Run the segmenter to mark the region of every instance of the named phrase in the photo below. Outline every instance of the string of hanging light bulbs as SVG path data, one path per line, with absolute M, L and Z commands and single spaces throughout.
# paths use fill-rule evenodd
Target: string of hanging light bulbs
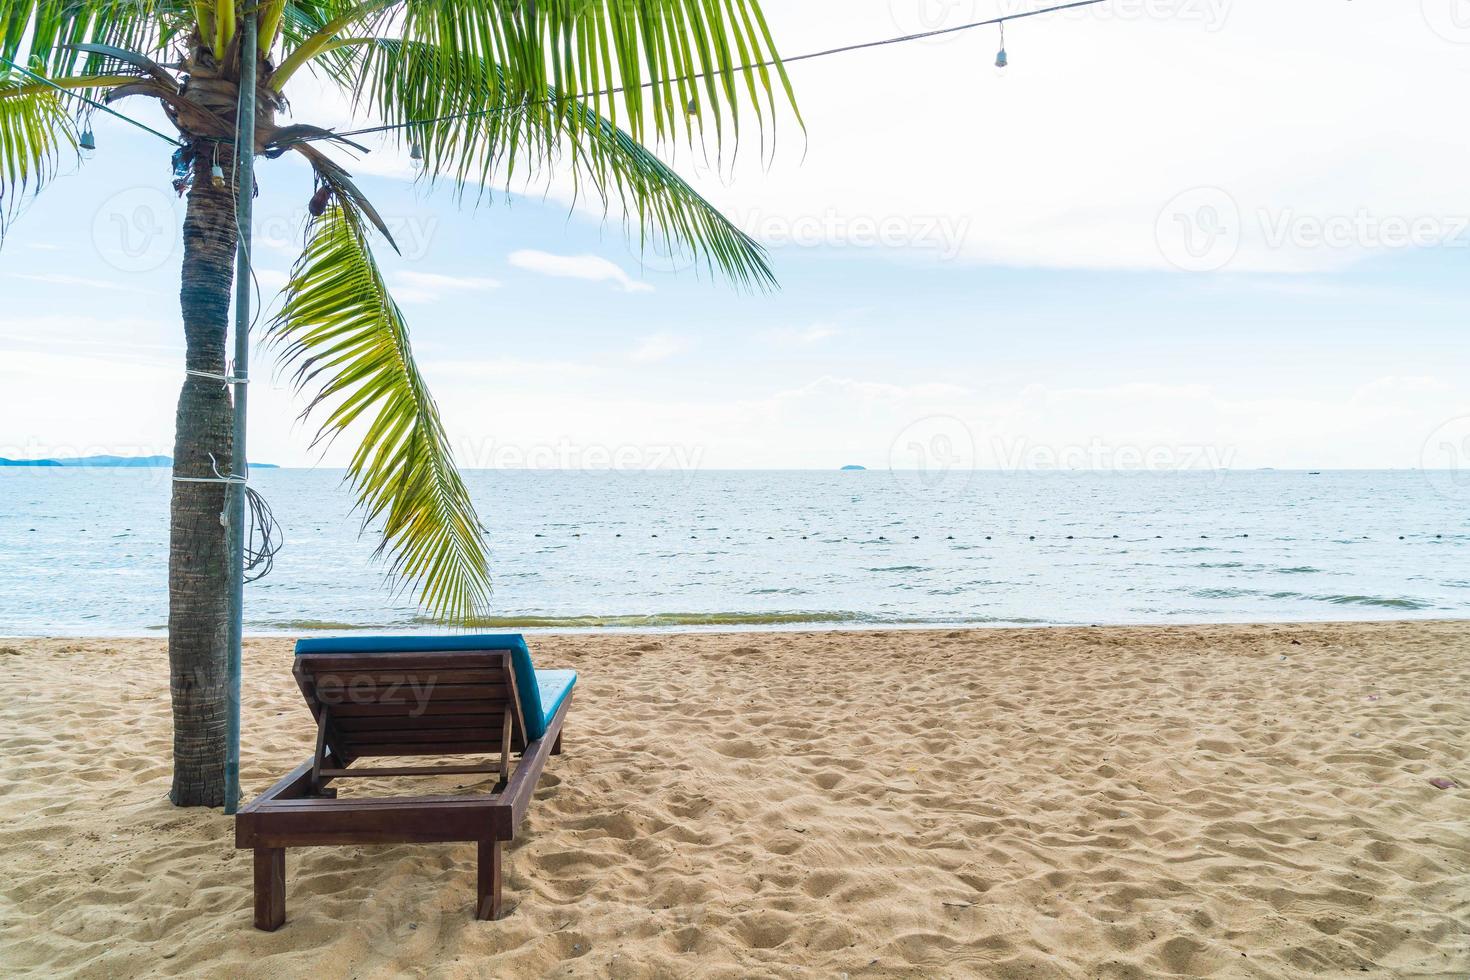
M 846 53 L 905 43 L 992 26 L 999 27 L 1000 44 L 995 63 L 996 69 L 1006 69 L 1009 63 L 1005 39 L 1005 23 L 1022 19 L 1110 2 L 1110 0 L 1075 0 L 1067 3 L 946 27 L 847 45 L 739 66 L 731 71 L 740 71 L 792 64 Z M 484 109 L 344 131 L 301 136 L 295 141 L 300 142 L 375 134 L 457 120 L 477 118 L 535 105 L 549 105 L 558 100 L 553 97 L 536 102 L 507 104 Z M 701 72 L 641 83 L 637 88 L 648 89 L 672 83 L 704 80 L 716 72 Z M 569 98 L 576 100 L 620 94 L 628 90 L 628 86 L 618 86 L 574 95 Z M 410 145 L 410 161 L 415 170 L 423 166 L 424 155 L 421 142 L 413 141 Z M 697 114 L 697 102 L 692 99 L 687 110 L 690 115 Z
M 905 43 L 992 26 L 999 26 L 1000 44 L 995 63 L 996 68 L 1005 69 L 1009 63 L 1005 39 L 1006 22 L 1107 3 L 1111 0 L 1074 0 L 1070 2 L 951 26 L 835 47 L 788 57 L 737 66 L 731 71 L 741 71 L 792 64 L 864 50 Z M 527 107 L 534 104 L 551 105 L 560 97 L 551 97 L 536 103 L 519 102 L 430 118 L 374 126 L 340 132 L 330 131 L 297 137 L 289 142 L 308 142 L 376 134 L 463 119 L 478 118 Z M 44 77 L 0 55 L 1 61 L 35 79 L 56 88 L 58 92 L 106 112 L 177 146 L 178 141 L 102 103 L 56 85 Z M 641 83 L 636 89 L 649 89 L 667 84 L 705 80 L 718 72 L 701 72 Z M 576 101 L 619 94 L 629 90 L 629 86 L 618 86 L 573 95 L 569 98 Z M 96 150 L 95 138 L 89 125 L 83 132 L 78 146 L 85 154 Z M 410 148 L 410 160 L 416 168 L 422 166 L 424 153 L 421 144 L 414 140 Z M 690 112 L 697 112 L 697 104 L 691 103 Z
M 1106 3 L 1111 0 L 1075 0 L 1071 2 L 946 27 L 830 48 L 798 55 L 737 66 L 731 72 L 793 64 L 831 56 L 910 42 L 992 26 L 999 26 L 1000 45 L 995 64 L 998 69 L 1005 69 L 1009 63 L 1005 40 L 1005 26 L 1007 22 Z M 294 140 L 300 142 L 375 134 L 457 120 L 477 118 L 535 105 L 550 105 L 559 100 L 556 96 L 538 101 L 508 104 L 442 116 L 344 131 L 305 135 Z M 701 72 L 641 83 L 637 89 L 650 89 L 672 83 L 705 80 L 718 72 Z M 629 90 L 629 86 L 617 86 L 573 95 L 571 99 L 576 100 L 620 94 Z M 416 141 L 410 144 L 410 161 L 416 169 L 423 165 L 423 146 Z M 697 113 L 697 103 L 691 101 L 688 111 L 691 115 Z

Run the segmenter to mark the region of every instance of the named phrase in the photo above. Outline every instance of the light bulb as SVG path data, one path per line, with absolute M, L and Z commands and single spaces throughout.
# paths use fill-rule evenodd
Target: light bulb
M 92 130 L 88 128 L 82 131 L 78 144 L 79 149 L 83 158 L 88 159 L 92 158 L 96 151 L 96 141 Z
M 699 115 L 699 106 L 697 100 L 693 98 L 691 98 L 688 103 L 686 109 L 688 115 L 692 117 Z
M 415 170 L 419 170 L 423 168 L 424 156 L 422 146 L 417 142 L 411 143 L 410 160 L 411 164 Z
M 1008 57 L 1005 48 L 1001 48 L 998 53 L 995 63 L 996 68 L 1005 69 L 1008 65 Z
M 216 162 L 211 168 L 210 174 L 211 182 L 214 188 L 219 189 L 224 189 L 225 185 L 224 175 L 221 165 Z

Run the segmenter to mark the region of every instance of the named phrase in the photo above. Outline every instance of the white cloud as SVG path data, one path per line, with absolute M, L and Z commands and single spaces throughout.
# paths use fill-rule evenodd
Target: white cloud
M 479 382 L 492 378 L 499 384 L 510 383 L 552 387 L 571 378 L 584 378 L 601 373 L 603 369 L 596 365 L 570 361 L 511 358 L 484 359 L 420 360 L 421 367 L 430 378 L 467 379 Z
M 394 274 L 391 290 L 395 298 L 401 302 L 424 304 L 433 303 L 443 298 L 445 294 L 457 292 L 484 292 L 500 288 L 502 284 L 499 280 L 486 277 L 459 276 L 413 271 L 402 271 Z
M 594 281 L 610 281 L 619 285 L 627 292 L 650 292 L 654 289 L 653 285 L 632 279 L 623 269 L 606 259 L 595 255 L 563 256 L 536 250 L 519 250 L 512 253 L 507 259 L 513 267 L 549 276 Z
M 632 362 L 645 364 L 667 360 L 689 349 L 693 345 L 687 338 L 665 333 L 649 335 L 642 339 L 628 356 Z
M 503 284 L 498 280 L 489 277 L 457 276 L 411 271 L 404 271 L 397 274 L 396 279 L 412 287 L 431 289 L 485 291 L 499 288 Z

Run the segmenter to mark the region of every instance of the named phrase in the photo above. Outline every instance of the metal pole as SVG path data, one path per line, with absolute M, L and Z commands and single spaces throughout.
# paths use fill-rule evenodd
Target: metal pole
M 241 32 L 241 67 L 235 163 L 238 231 L 235 308 L 233 410 L 232 476 L 245 476 L 248 472 L 247 435 L 248 382 L 251 312 L 251 242 L 253 209 L 257 64 L 258 56 L 257 13 L 253 10 L 244 16 Z M 242 663 L 245 509 L 245 483 L 233 482 L 228 485 L 227 509 L 230 597 L 227 654 L 227 721 L 225 775 L 225 814 L 235 814 L 239 800 L 239 763 Z

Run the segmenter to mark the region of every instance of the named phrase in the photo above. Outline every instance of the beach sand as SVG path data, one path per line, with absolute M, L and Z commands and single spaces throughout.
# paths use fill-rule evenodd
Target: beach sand
M 251 854 L 233 849 L 232 822 L 217 811 L 179 810 L 168 805 L 170 736 L 162 640 L 0 640 L 0 972 L 93 975 L 766 977 L 1466 976 L 1470 969 L 1470 789 L 1432 787 L 1439 776 L 1470 786 L 1470 623 L 892 632 L 534 636 L 538 663 L 582 672 L 566 733 L 566 754 L 551 759 L 522 833 L 508 852 L 504 921 L 471 921 L 475 868 L 472 845 L 303 848 L 288 851 L 288 923 L 273 935 L 251 929 Z M 289 675 L 289 640 L 248 640 L 242 770 L 247 798 L 310 755 L 314 729 Z

